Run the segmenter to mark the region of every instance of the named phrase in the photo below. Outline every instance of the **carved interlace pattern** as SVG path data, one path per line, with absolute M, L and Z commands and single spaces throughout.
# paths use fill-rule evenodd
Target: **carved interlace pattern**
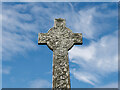
M 71 31 L 65 27 L 61 27 L 63 26 L 59 27 L 54 27 L 50 29 L 47 35 L 48 35 L 47 38 L 48 42 L 47 40 L 47 45 L 52 49 L 54 50 L 58 48 L 64 48 L 68 49 L 73 46 L 74 42 L 72 41 L 74 41 L 72 37 L 73 36 L 72 31 Z

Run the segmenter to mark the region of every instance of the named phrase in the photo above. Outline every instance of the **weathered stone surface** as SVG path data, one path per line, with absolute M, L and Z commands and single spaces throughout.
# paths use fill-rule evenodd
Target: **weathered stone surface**
M 39 33 L 38 36 L 38 44 L 47 44 L 47 45 L 53 52 L 53 82 L 52 87 L 55 88 L 68 88 L 72 87 L 70 85 L 70 78 L 69 67 L 68 54 L 68 50 L 70 50 L 74 44 L 82 44 L 82 34 L 80 33 L 72 33 L 72 31 L 68 28 L 64 25 L 66 25 L 65 20 L 65 19 L 58 18 L 60 19 L 55 19 L 54 22 L 54 27 L 49 30 L 48 33 Z

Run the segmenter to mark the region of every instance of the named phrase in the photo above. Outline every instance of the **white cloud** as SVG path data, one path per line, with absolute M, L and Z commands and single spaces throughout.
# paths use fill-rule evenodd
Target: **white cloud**
M 7 7 L 3 5 L 3 14 L 2 18 L 3 22 L 2 21 L 3 26 L 2 35 L 2 39 L 3 43 L 2 41 L 3 46 L 2 48 L 3 52 L 3 56 L 4 60 L 9 60 L 11 56 L 16 55 L 14 54 L 20 53 L 21 55 L 21 51 L 23 53 L 29 50 L 35 50 L 37 46 L 36 47 L 37 43 L 34 42 L 33 39 L 34 38 L 33 34 L 36 34 L 36 38 L 37 40 L 37 36 L 38 28 L 37 30 L 38 24 L 35 24 L 35 22 L 29 23 L 27 22 L 32 21 L 32 16 L 29 14 L 24 13 L 24 14 L 21 13 L 17 11 L 18 9 L 19 8 L 17 7 L 21 7 L 22 9 L 21 4 L 18 4 L 18 6 L 16 5 L 16 7 L 9 6 L 6 8 Z M 15 9 L 17 8 L 17 10 Z M 24 7 L 23 9 L 25 9 Z
M 32 20 L 32 16 L 29 14 L 22 14 L 15 10 L 13 9 L 15 8 L 11 9 L 6 8 L 8 9 L 3 9 L 3 18 L 2 16 L 3 22 L 3 28 L 4 28 L 8 31 L 9 29 L 9 32 L 13 32 L 12 31 L 16 32 L 20 32 L 24 31 L 23 35 L 24 34 L 27 32 L 29 33 L 30 32 L 37 32 L 37 24 L 35 25 L 34 21 L 33 23 L 29 23 L 26 21 L 31 21 Z M 4 29 L 3 30 L 4 32 Z M 22 30 L 19 30 L 20 29 Z
M 104 76 L 108 75 L 113 72 L 117 72 L 118 70 L 118 41 L 117 34 L 116 32 L 111 35 L 108 35 L 101 38 L 100 40 L 96 42 L 92 42 L 90 45 L 82 47 L 83 46 L 77 47 L 79 46 L 74 46 L 69 52 L 70 61 L 73 63 L 74 63 L 78 64 L 81 68 L 76 70 L 71 74 L 75 75 L 73 76 L 79 80 L 89 83 L 93 85 L 95 84 L 91 81 L 91 80 L 95 81 L 94 80 L 93 78 L 89 78 L 89 76 L 93 76 L 96 80 L 97 78 L 96 76 L 104 77 Z M 89 75 L 88 76 L 83 74 L 83 75 L 85 79 L 81 79 L 81 74 L 83 71 L 89 73 Z M 98 80 L 99 82 L 99 77 Z M 77 72 L 79 73 L 76 73 Z
M 75 78 L 76 76 L 76 80 L 77 79 L 84 82 L 88 83 L 92 85 L 95 85 L 95 83 L 99 83 L 98 78 L 97 80 L 96 76 L 89 74 L 91 73 L 83 72 L 79 72 L 75 70 L 71 70 L 71 72 L 74 76 Z
M 38 79 L 31 81 L 30 84 L 30 88 L 50 88 L 51 87 L 51 83 L 46 80 Z
M 79 47 L 74 46 L 72 50 L 71 49 L 69 55 L 70 59 L 73 59 L 74 57 L 77 58 L 81 58 L 87 61 L 93 58 L 93 56 L 95 52 L 95 48 L 93 45 L 89 46 L 87 48 L 85 47 L 81 47 L 83 46 Z M 81 52 L 83 53 L 80 53 Z M 87 56 L 86 57 L 86 55 L 87 55 Z

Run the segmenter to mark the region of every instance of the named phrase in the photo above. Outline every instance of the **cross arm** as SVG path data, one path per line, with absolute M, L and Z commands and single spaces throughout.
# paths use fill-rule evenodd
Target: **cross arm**
M 82 43 L 82 33 L 73 33 L 73 38 L 75 46 L 76 45 L 82 45 L 83 41 Z
M 47 33 L 38 33 L 38 45 L 45 45 L 47 42 Z

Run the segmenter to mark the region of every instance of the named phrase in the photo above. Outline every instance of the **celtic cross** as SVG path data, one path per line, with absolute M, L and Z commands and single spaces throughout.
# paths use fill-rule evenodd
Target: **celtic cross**
M 48 33 L 39 33 L 38 36 L 38 43 L 39 45 L 43 45 L 47 44 L 47 45 L 53 52 L 53 75 L 52 88 L 71 88 L 70 84 L 70 80 L 69 65 L 68 54 L 68 50 L 69 50 L 73 47 L 71 46 L 78 44 L 76 45 L 81 45 L 82 43 L 82 33 L 72 33 L 72 31 L 68 28 L 66 27 L 66 23 L 65 19 L 58 18 L 60 19 L 55 19 L 54 22 L 54 27 L 49 30 Z

